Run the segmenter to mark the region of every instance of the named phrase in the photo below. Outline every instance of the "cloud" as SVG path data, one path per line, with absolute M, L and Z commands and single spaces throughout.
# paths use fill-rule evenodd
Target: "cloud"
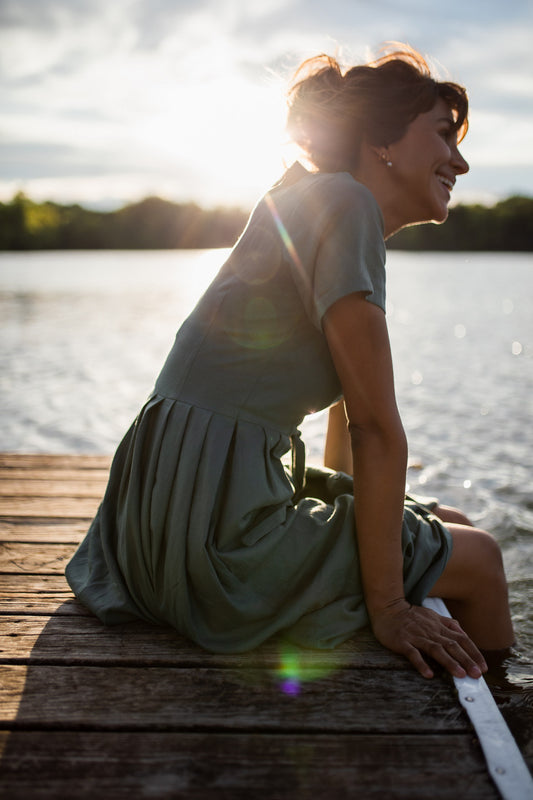
M 266 152 L 268 140 L 281 139 L 284 80 L 301 59 L 320 51 L 339 52 L 348 61 L 366 59 L 383 39 L 404 39 L 432 57 L 452 78 L 467 85 L 472 105 L 472 126 L 463 148 L 474 169 L 460 183 L 486 192 L 488 170 L 493 169 L 495 192 L 503 193 L 518 181 L 517 170 L 522 169 L 521 191 L 533 191 L 529 142 L 533 140 L 533 59 L 530 46 L 533 12 L 530 1 L 521 0 L 505 5 L 498 0 L 485 0 L 481 27 L 478 5 L 451 0 L 441 9 L 422 0 L 406 0 L 400 5 L 391 0 L 264 0 L 113 0 L 4 0 L 0 6 L 0 86 L 2 109 L 0 140 L 0 192 L 5 197 L 17 179 L 30 192 L 63 185 L 70 200 L 75 193 L 76 176 L 85 179 L 78 187 L 96 197 L 98 184 L 107 197 L 113 195 L 112 178 L 123 191 L 165 190 L 212 202 L 232 192 L 248 204 L 271 172 L 276 176 L 280 160 Z
M 72 20 L 78 23 L 90 18 L 101 4 L 101 0 L 59 0 L 49 0 L 45 3 L 40 0 L 4 0 L 0 6 L 0 24 L 3 29 L 21 28 L 40 31 L 55 32 L 58 26 L 62 24 L 67 20 Z

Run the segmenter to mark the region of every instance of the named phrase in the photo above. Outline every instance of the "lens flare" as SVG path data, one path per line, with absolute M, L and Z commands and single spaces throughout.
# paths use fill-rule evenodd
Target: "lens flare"
M 286 679 L 281 681 L 279 685 L 283 693 L 290 695 L 296 695 L 300 693 L 301 686 L 298 679 L 294 678 L 295 679 Z
M 300 259 L 293 242 L 289 234 L 282 221 L 271 194 L 267 194 L 265 197 L 265 201 L 271 213 L 281 238 L 293 262 L 303 270 Z
M 277 309 L 270 298 L 259 295 L 255 295 L 250 299 L 231 316 L 227 314 L 224 323 L 224 329 L 227 335 L 244 348 L 259 350 L 265 350 L 278 347 L 286 341 L 293 335 L 296 319 L 294 315 L 284 313 L 284 309 Z
M 284 224 L 280 216 L 273 199 L 270 194 L 265 194 L 265 200 L 266 204 L 271 213 L 273 219 L 281 239 L 291 259 L 302 279 L 309 289 L 311 288 L 311 283 L 302 263 L 293 241 Z
M 327 657 L 315 651 L 309 651 L 286 645 L 281 650 L 279 663 L 275 671 L 275 679 L 281 691 L 285 694 L 292 696 L 300 694 L 304 683 L 320 679 L 330 674 L 337 669 L 339 665 L 331 662 L 331 654 Z
M 296 652 L 285 651 L 281 655 L 280 665 L 277 670 L 277 674 L 280 688 L 285 694 L 294 695 L 299 694 L 301 687 L 301 681 L 299 659 Z

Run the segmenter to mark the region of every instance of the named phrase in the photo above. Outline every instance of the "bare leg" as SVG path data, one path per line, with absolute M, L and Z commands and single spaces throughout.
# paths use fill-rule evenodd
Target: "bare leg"
M 468 519 L 464 513 L 457 509 L 449 506 L 440 505 L 432 510 L 432 513 L 445 523 L 454 523 L 459 525 L 463 525 L 471 527 L 474 527 L 473 523 Z
M 485 531 L 472 527 L 445 521 L 453 537 L 453 548 L 451 557 L 442 575 L 433 588 L 430 594 L 444 599 L 453 617 L 457 619 L 465 631 L 481 650 L 501 650 L 511 647 L 514 642 L 514 636 L 509 607 L 507 586 L 500 549 L 494 538 Z

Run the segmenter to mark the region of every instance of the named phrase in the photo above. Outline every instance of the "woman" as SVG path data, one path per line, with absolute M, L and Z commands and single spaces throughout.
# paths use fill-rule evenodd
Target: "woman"
M 423 656 L 430 655 L 456 676 L 479 677 L 487 666 L 478 648 L 493 650 L 511 646 L 513 639 L 501 553 L 491 536 L 475 528 L 456 510 L 426 507 L 404 497 L 407 445 L 396 405 L 385 315 L 385 239 L 408 224 L 444 220 L 455 179 L 469 169 L 456 146 L 467 129 L 467 97 L 461 86 L 434 81 L 420 55 L 407 48 L 343 73 L 335 61 L 324 56 L 303 65 L 290 92 L 289 130 L 312 162 L 312 172 L 296 163 L 256 207 L 245 230 L 225 264 L 179 332 L 152 395 L 116 452 L 105 497 L 87 536 L 66 570 L 74 593 L 107 624 L 138 618 L 171 625 L 210 651 L 249 650 L 277 632 L 303 646 L 333 647 L 370 622 L 377 638 L 388 648 L 405 655 L 424 677 L 433 673 Z M 326 449 L 326 470 L 307 469 L 298 427 L 306 414 L 331 405 Z M 428 593 L 444 597 L 458 621 L 447 620 L 420 605 Z M 281 461 L 292 449 L 292 467 Z

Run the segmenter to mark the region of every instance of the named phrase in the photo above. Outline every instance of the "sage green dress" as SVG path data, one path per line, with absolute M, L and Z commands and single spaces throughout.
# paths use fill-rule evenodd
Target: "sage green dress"
M 245 230 L 225 264 L 180 330 L 153 392 L 116 452 L 103 501 L 86 537 L 67 567 L 67 578 L 78 599 L 108 625 L 138 618 L 169 625 L 209 650 L 224 652 L 249 650 L 277 632 L 299 645 L 332 648 L 368 623 L 359 573 L 351 478 L 341 473 L 305 469 L 305 453 L 297 428 L 307 414 L 330 406 L 342 393 L 321 326 L 322 315 L 338 298 L 353 292 L 367 292 L 367 300 L 385 309 L 385 253 L 382 215 L 371 193 L 346 173 L 310 175 L 297 163 L 256 207 Z M 405 590 L 411 602 L 421 603 L 444 568 L 452 548 L 449 533 L 424 506 L 406 502 L 402 534 Z

